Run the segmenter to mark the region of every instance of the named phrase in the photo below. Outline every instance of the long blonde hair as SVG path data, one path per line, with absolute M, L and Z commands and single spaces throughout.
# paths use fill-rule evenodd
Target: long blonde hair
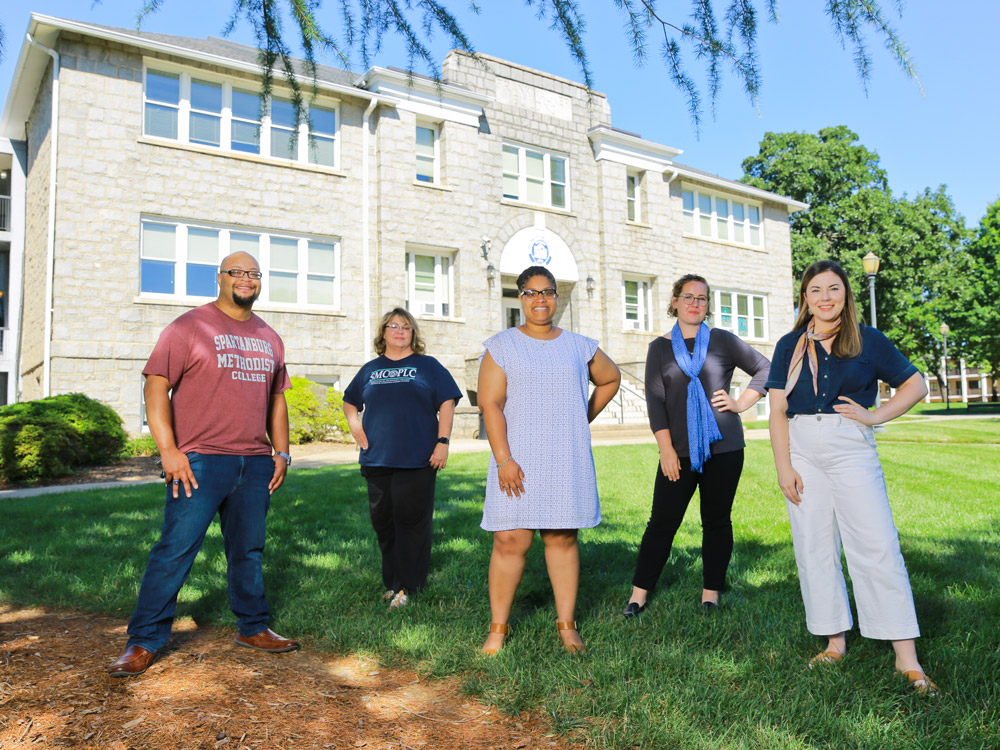
M 406 309 L 397 307 L 389 311 L 382 316 L 374 342 L 374 348 L 377 355 L 382 356 L 386 351 L 385 328 L 393 317 L 399 317 L 412 328 L 411 348 L 414 354 L 423 355 L 425 351 L 425 346 L 420 336 L 416 320 Z
M 857 309 L 849 278 L 843 268 L 836 261 L 828 259 L 814 262 L 803 273 L 799 293 L 799 312 L 793 328 L 797 330 L 806 326 L 812 316 L 806 301 L 806 292 L 808 285 L 815 276 L 828 271 L 837 275 L 843 283 L 845 291 L 845 302 L 841 317 L 840 329 L 831 346 L 831 353 L 839 358 L 849 359 L 859 356 L 862 351 L 862 346 Z

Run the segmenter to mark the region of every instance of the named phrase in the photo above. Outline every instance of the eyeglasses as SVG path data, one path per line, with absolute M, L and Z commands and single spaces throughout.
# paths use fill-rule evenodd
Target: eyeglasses
M 235 269 L 223 270 L 225 269 L 220 269 L 220 274 L 227 274 L 233 278 L 241 278 L 245 276 L 254 280 L 261 280 L 263 275 L 262 272 L 253 270 Z
M 401 330 L 405 333 L 410 333 L 413 329 L 410 325 L 402 325 L 391 323 L 385 326 L 386 329 L 389 329 L 394 331 Z
M 556 298 L 558 295 L 556 289 L 552 288 L 541 289 L 543 290 L 525 289 L 520 292 L 520 296 L 530 299 L 534 299 L 540 296 L 547 298 Z
M 681 300 L 686 304 L 694 304 L 698 306 L 706 306 L 709 301 L 707 297 L 703 296 L 697 296 L 689 294 L 678 295 L 677 299 Z

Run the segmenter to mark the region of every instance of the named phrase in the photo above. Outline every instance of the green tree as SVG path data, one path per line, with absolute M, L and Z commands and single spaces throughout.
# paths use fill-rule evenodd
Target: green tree
M 968 325 L 965 331 L 969 355 L 972 360 L 988 367 L 992 375 L 992 401 L 998 401 L 998 379 L 1000 375 L 1000 304 L 998 294 L 1000 287 L 1000 199 L 990 205 L 978 228 L 976 235 L 969 248 L 972 257 L 975 286 L 968 317 Z
M 321 23 L 321 0 L 232 0 L 232 14 L 224 33 L 228 35 L 242 19 L 251 24 L 259 50 L 264 94 L 269 94 L 276 66 L 292 88 L 297 111 L 301 112 L 302 97 L 285 23 L 291 24 L 302 50 L 308 73 L 314 77 L 317 50 L 333 55 L 344 67 L 350 67 L 351 52 L 357 50 L 366 69 L 388 36 L 399 36 L 405 44 L 410 70 L 419 62 L 436 78 L 439 66 L 427 44 L 439 32 L 456 48 L 472 53 L 476 50 L 455 16 L 456 0 L 331 0 L 333 21 Z M 684 93 L 696 128 L 700 127 L 703 110 L 702 93 L 687 69 L 687 57 L 704 64 L 710 102 L 714 108 L 725 68 L 730 68 L 756 107 L 761 83 L 757 42 L 760 19 L 778 23 L 777 0 L 692 0 L 668 2 L 657 0 L 602 0 L 613 4 L 621 16 L 627 42 L 638 66 L 654 55 L 665 65 L 670 81 Z M 917 80 L 910 53 L 882 8 L 882 0 L 825 0 L 824 7 L 840 45 L 851 51 L 862 85 L 867 88 L 872 62 L 869 34 L 898 63 L 907 76 Z M 585 84 L 592 88 L 593 78 L 584 40 L 586 21 L 580 0 L 523 0 L 565 43 L 578 66 Z M 141 5 L 136 27 L 170 0 L 135 0 Z M 479 14 L 483 0 L 461 0 L 461 6 Z M 901 15 L 902 0 L 893 0 L 892 7 Z M 0 60 L 3 52 L 0 24 Z
M 852 278 L 859 306 L 867 320 L 871 320 L 868 283 L 860 260 L 871 251 L 883 260 L 876 281 L 877 326 L 922 370 L 937 374 L 941 348 L 940 324 L 946 321 L 953 330 L 964 330 L 972 288 L 971 259 L 966 249 L 967 229 L 944 188 L 925 190 L 914 198 L 893 198 L 877 154 L 859 143 L 857 135 L 843 125 L 820 130 L 818 134 L 792 133 L 767 133 L 757 154 L 743 161 L 746 183 L 809 203 L 810 209 L 794 214 L 790 222 L 794 278 L 790 280 L 796 292 L 802 271 L 814 261 L 830 257 L 842 264 Z

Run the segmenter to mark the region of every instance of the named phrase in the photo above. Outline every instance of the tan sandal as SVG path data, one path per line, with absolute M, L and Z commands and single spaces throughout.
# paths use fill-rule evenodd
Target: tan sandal
M 918 693 L 922 695 L 934 696 L 939 694 L 939 690 L 935 683 L 924 673 L 919 670 L 907 670 L 905 671 L 898 671 L 899 674 L 906 678 L 910 686 Z M 920 685 L 915 683 L 924 681 L 924 684 Z
M 818 665 L 837 665 L 843 658 L 845 654 L 832 650 L 828 650 L 818 654 L 811 659 L 809 663 L 810 670 Z
M 562 621 L 557 621 L 555 623 L 557 631 L 570 631 L 577 632 L 577 625 L 576 621 L 570 621 L 566 622 Z M 566 643 L 564 640 L 563 645 L 566 652 L 571 653 L 584 654 L 586 649 L 583 644 L 576 644 Z
M 500 634 L 505 637 L 510 631 L 510 626 L 505 623 L 491 623 L 488 629 L 488 634 Z M 503 646 L 496 648 L 481 648 L 481 654 L 488 656 L 496 656 Z

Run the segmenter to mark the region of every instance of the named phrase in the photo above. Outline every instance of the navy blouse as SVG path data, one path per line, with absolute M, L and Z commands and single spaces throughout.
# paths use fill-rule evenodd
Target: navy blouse
M 862 351 L 858 358 L 842 359 L 827 353 L 821 344 L 817 342 L 818 369 L 817 373 L 818 393 L 813 391 L 812 376 L 808 361 L 804 361 L 796 386 L 787 397 L 787 416 L 791 417 L 800 414 L 835 413 L 833 405 L 848 403 L 839 399 L 844 395 L 867 409 L 875 403 L 878 378 L 897 388 L 919 370 L 906 359 L 880 330 L 860 324 Z M 778 342 L 773 353 L 770 375 L 765 387 L 769 389 L 784 389 L 792 353 L 799 338 L 805 329 L 801 328 L 784 335 Z

